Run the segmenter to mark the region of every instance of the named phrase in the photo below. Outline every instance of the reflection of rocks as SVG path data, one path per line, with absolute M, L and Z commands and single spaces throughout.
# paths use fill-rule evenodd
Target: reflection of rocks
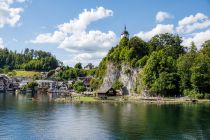
M 111 88 L 113 84 L 116 80 L 120 80 L 123 83 L 124 87 L 123 86 L 122 90 L 123 95 L 128 95 L 133 93 L 134 88 L 138 72 L 138 69 L 130 68 L 129 66 L 125 65 L 121 65 L 121 68 L 119 68 L 111 62 L 110 61 L 107 65 L 107 69 L 105 77 L 101 86 L 99 90 L 100 91 L 106 91 L 106 90 Z

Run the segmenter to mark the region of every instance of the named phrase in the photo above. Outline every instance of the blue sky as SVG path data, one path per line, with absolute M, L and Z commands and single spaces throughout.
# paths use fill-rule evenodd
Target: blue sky
M 89 62 L 96 64 L 106 55 L 107 51 L 119 41 L 120 36 L 125 24 L 131 36 L 138 36 L 147 41 L 155 34 L 168 32 L 178 34 L 183 37 L 183 45 L 188 46 L 193 40 L 199 48 L 205 40 L 210 39 L 210 0 L 125 0 L 44 0 L 0 0 L 0 47 L 6 47 L 10 49 L 20 51 L 27 47 L 32 49 L 39 49 L 49 51 L 66 64 L 71 66 L 80 61 L 85 64 Z M 82 18 L 78 18 L 80 14 Z

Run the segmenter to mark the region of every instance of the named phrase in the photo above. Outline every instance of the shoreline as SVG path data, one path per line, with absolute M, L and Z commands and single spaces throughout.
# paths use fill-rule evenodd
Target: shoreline
M 174 98 L 169 98 L 165 97 L 160 99 L 158 99 L 155 97 L 149 98 L 145 98 L 133 96 L 125 96 L 115 97 L 111 97 L 105 100 L 100 99 L 96 97 L 82 96 L 77 96 L 73 97 L 60 97 L 52 100 L 52 102 L 57 103 L 93 103 L 139 103 L 164 104 L 183 104 L 187 103 L 194 104 L 210 104 L 210 100 L 208 99 L 187 99 L 186 97 Z

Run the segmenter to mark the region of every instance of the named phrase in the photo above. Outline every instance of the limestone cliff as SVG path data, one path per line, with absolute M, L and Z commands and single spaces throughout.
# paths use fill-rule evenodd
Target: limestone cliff
M 113 84 L 116 80 L 120 80 L 123 84 L 124 86 L 122 90 L 124 95 L 132 95 L 130 94 L 134 93 L 135 83 L 136 85 L 137 75 L 139 70 L 137 69 L 131 68 L 130 66 L 122 64 L 122 65 L 117 64 L 119 65 L 117 66 L 112 63 L 113 62 L 108 62 L 107 65 L 106 74 L 103 80 L 103 82 L 99 90 L 100 92 L 104 92 L 111 88 Z

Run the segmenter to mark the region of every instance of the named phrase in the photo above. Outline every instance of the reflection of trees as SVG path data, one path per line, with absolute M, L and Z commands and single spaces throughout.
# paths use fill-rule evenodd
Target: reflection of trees
M 210 106 L 206 105 L 196 105 L 192 104 L 188 105 L 167 105 L 145 104 L 140 104 L 122 103 L 124 104 L 116 103 L 110 104 L 99 104 L 97 107 L 99 114 L 100 112 L 101 119 L 107 127 L 111 135 L 118 137 L 121 137 L 129 139 L 154 138 L 167 139 L 175 137 L 179 139 L 184 137 L 205 139 L 209 134 L 210 124 L 208 116 L 210 112 L 209 113 Z

